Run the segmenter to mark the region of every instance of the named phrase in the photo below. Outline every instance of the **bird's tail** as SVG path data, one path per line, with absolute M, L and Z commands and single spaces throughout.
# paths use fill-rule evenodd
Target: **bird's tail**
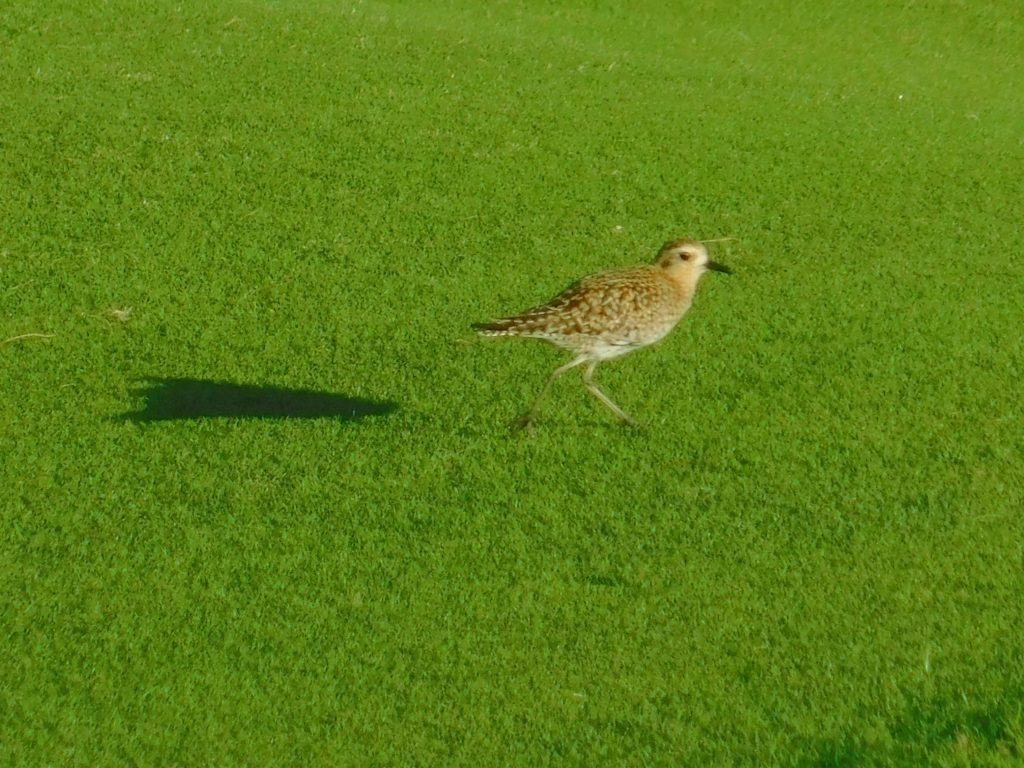
M 473 323 L 471 327 L 481 335 L 486 336 L 496 336 L 507 335 L 516 331 L 516 325 L 513 318 L 505 318 L 485 323 Z

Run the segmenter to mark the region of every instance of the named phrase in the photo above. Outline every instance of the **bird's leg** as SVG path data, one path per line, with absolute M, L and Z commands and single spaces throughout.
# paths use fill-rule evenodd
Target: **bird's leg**
M 591 361 L 589 365 L 584 369 L 583 376 L 584 385 L 594 396 L 610 409 L 624 422 L 635 427 L 640 426 L 605 394 L 592 380 L 593 374 L 598 361 Z
M 515 422 L 515 426 L 520 429 L 528 429 L 532 424 L 535 415 L 541 403 L 546 396 L 552 385 L 555 380 L 566 372 L 588 360 L 587 356 L 581 356 L 558 368 L 551 374 L 538 395 L 534 400 L 525 414 L 524 414 Z

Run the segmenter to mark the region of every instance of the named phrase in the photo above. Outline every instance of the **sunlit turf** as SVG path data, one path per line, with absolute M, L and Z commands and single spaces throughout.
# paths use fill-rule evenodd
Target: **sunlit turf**
M 1024 436 L 1020 379 L 1024 361 L 1024 174 L 1024 20 L 1012 5 L 846 3 L 793 5 L 646 3 L 617 11 L 602 4 L 301 2 L 120 2 L 17 3 L 0 10 L 0 742 L 0 763 L 28 765 L 1018 765 L 1024 758 Z M 539 303 L 587 272 L 649 260 L 665 239 L 734 237 L 713 250 L 736 274 L 706 276 L 691 314 L 664 343 L 598 368 L 600 385 L 646 428 L 624 429 L 569 376 L 558 383 L 530 436 L 507 429 L 563 356 L 538 344 L 474 339 L 468 325 Z

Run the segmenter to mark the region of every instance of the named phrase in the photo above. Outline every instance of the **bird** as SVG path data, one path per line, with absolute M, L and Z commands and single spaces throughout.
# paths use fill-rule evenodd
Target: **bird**
M 731 274 L 731 268 L 710 259 L 705 241 L 677 239 L 665 242 L 652 263 L 604 271 L 582 278 L 545 303 L 511 316 L 471 326 L 482 336 L 533 338 L 540 339 L 572 353 L 573 359 L 554 370 L 526 412 L 514 423 L 517 428 L 530 429 L 539 409 L 554 382 L 568 371 L 583 365 L 582 377 L 585 388 L 624 423 L 637 427 L 638 423 L 601 390 L 593 380 L 594 372 L 599 363 L 622 356 L 659 341 L 668 335 L 690 308 L 700 277 L 708 270 Z

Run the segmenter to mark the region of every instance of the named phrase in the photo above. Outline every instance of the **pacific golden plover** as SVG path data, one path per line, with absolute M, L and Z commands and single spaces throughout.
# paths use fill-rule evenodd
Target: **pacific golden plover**
M 513 316 L 472 326 L 482 335 L 538 338 L 570 351 L 575 357 L 552 373 L 526 413 L 516 422 L 519 427 L 529 427 L 554 381 L 569 370 L 584 364 L 583 383 L 588 390 L 623 421 L 635 426 L 635 422 L 593 382 L 594 371 L 599 362 L 618 357 L 661 340 L 672 330 L 690 307 L 700 277 L 708 269 L 731 274 L 730 268 L 710 260 L 704 243 L 685 238 L 665 243 L 652 264 L 610 270 L 583 278 L 546 303 Z

